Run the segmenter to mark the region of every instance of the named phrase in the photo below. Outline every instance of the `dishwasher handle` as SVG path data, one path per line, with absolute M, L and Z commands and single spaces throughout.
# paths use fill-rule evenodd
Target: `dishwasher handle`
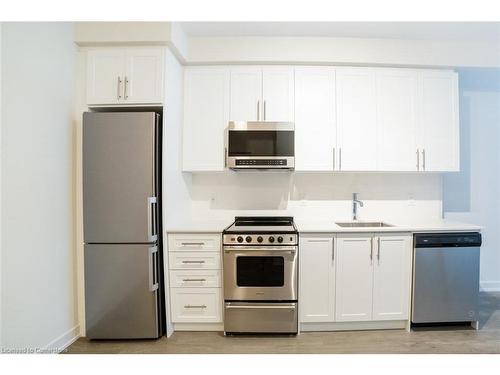
M 415 234 L 414 240 L 415 248 L 429 248 L 452 247 L 480 247 L 482 243 L 481 233 L 477 232 L 457 232 L 453 233 L 441 233 L 433 234 L 429 233 L 425 234 Z

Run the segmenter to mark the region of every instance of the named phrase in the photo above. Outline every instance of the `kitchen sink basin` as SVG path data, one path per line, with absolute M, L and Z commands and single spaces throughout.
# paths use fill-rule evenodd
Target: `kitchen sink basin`
M 346 227 L 355 228 L 359 227 L 360 228 L 381 227 L 392 227 L 393 225 L 383 222 L 336 222 L 337 225 L 341 227 Z

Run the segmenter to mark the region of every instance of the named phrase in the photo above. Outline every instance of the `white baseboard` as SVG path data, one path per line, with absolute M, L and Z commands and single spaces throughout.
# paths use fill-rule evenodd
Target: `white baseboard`
M 480 290 L 486 292 L 500 292 L 500 281 L 484 281 L 480 282 Z
M 371 321 L 349 322 L 339 322 L 317 323 L 300 323 L 300 332 L 329 331 L 340 331 L 363 330 L 377 330 L 384 329 L 382 330 L 393 329 L 404 329 L 407 325 L 407 321 L 401 320 L 395 321 Z
M 78 324 L 63 334 L 56 338 L 44 347 L 42 351 L 44 353 L 48 353 L 55 354 L 61 352 L 68 347 L 80 337 L 80 328 Z

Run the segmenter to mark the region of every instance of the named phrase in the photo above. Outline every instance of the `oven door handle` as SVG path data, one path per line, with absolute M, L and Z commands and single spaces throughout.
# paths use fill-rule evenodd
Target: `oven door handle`
M 225 308 L 230 309 L 295 309 L 297 305 L 293 304 L 271 305 L 231 305 L 227 304 L 226 303 Z
M 297 251 L 297 246 L 264 246 L 266 247 L 260 246 L 228 246 L 226 245 L 223 247 L 224 251 L 259 251 L 261 252 L 266 251 L 279 252 L 283 251 L 284 252 Z

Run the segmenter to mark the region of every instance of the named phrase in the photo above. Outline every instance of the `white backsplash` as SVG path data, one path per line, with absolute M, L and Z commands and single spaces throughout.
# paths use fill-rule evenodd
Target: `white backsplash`
M 357 192 L 364 205 L 359 211 L 359 220 L 375 220 L 398 221 L 436 219 L 442 216 L 442 189 L 441 176 L 437 174 L 397 173 L 334 173 L 245 172 L 228 172 L 221 173 L 193 174 L 188 187 L 191 203 L 191 218 L 195 220 L 220 219 L 231 221 L 236 215 L 291 215 L 297 218 L 310 219 L 325 219 L 348 220 L 352 219 L 352 193 Z

